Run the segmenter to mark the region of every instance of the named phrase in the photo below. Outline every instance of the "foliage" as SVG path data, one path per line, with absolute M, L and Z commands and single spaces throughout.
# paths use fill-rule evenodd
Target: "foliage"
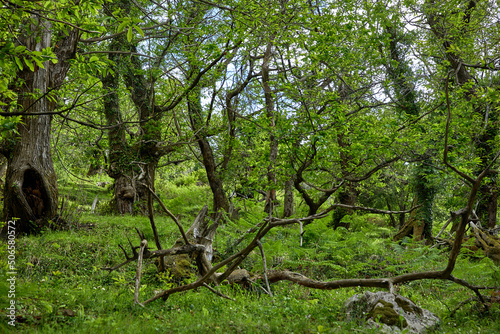
M 306 226 L 302 237 L 298 225 L 276 229 L 262 240 L 268 268 L 293 270 L 319 280 L 384 277 L 422 270 L 437 270 L 446 265 L 448 249 L 424 245 L 408 237 L 396 244 L 389 239 L 408 217 L 407 210 L 415 204 L 423 204 L 414 216 L 426 223 L 425 234 L 430 240 L 452 213 L 466 205 L 471 182 L 463 175 L 478 176 L 487 166 L 490 170 L 479 193 L 478 218 L 485 224 L 485 203 L 497 209 L 499 162 L 492 159 L 499 149 L 498 118 L 500 98 L 498 71 L 498 1 L 403 1 L 397 4 L 378 1 L 187 1 L 33 1 L 11 0 L 0 7 L 0 149 L 6 156 L 28 118 L 18 100 L 40 98 L 40 92 L 19 95 L 24 84 L 17 77 L 57 64 L 58 41 L 77 29 L 80 35 L 64 83 L 46 92 L 55 116 L 53 127 L 44 132 L 52 142 L 52 156 L 44 156 L 57 169 L 61 205 L 58 212 L 68 223 L 66 231 L 45 230 L 40 235 L 18 238 L 20 330 L 50 332 L 345 332 L 365 329 L 357 322 L 346 322 L 341 312 L 342 301 L 364 289 L 313 291 L 283 283 L 272 286 L 275 298 L 264 295 L 256 284 L 249 292 L 224 285 L 219 289 L 239 301 L 232 303 L 204 290 L 171 296 L 166 304 L 158 303 L 144 309 L 131 305 L 134 269 L 131 265 L 108 275 L 98 269 L 120 259 L 119 247 L 136 226 L 153 240 L 146 216 L 111 216 L 120 197 L 117 179 L 135 192 L 126 198 L 137 208 L 147 200 L 146 182 L 187 229 L 203 204 L 213 204 L 215 209 L 239 209 L 239 218 L 225 214 L 215 239 L 216 259 L 224 258 L 243 248 L 254 234 L 246 233 L 262 222 L 264 216 L 260 193 L 270 199 L 276 191 L 275 205 L 282 205 L 285 182 L 293 181 L 295 218 L 316 214 L 334 203 L 348 205 Z M 469 290 L 442 281 L 419 281 L 397 286 L 396 290 L 445 318 L 441 331 L 498 332 L 498 301 L 486 316 L 473 304 L 462 306 L 452 318 L 454 306 L 472 295 Z M 477 285 L 500 285 L 498 267 L 480 253 L 462 249 L 454 275 Z M 158 276 L 154 264 L 146 262 L 141 297 L 174 285 L 168 273 Z M 40 22 L 49 22 L 53 45 L 38 52 L 22 43 L 22 35 L 41 33 Z M 178 238 L 176 227 L 155 202 L 155 218 L 162 243 L 172 245 Z M 241 265 L 255 275 L 264 271 L 261 253 L 253 251 Z M 353 209 L 358 205 L 391 212 L 384 217 Z M 488 219 L 496 220 L 497 212 L 491 208 Z M 0 282 L 0 294 L 7 288 Z
M 108 331 L 112 333 L 155 332 L 204 332 L 208 330 L 224 332 L 324 332 L 339 333 L 355 330 L 368 331 L 357 321 L 347 322 L 342 312 L 343 302 L 356 293 L 361 293 L 365 289 L 358 288 L 329 291 L 312 290 L 286 283 L 273 284 L 274 299 L 263 293 L 256 287 L 249 292 L 227 285 L 219 286 L 220 291 L 238 300 L 233 302 L 219 297 L 205 289 L 171 296 L 166 302 L 153 303 L 145 309 L 132 304 L 135 269 L 132 264 L 109 274 L 98 268 L 115 264 L 122 256 L 117 244 L 127 244 L 126 235 L 132 236 L 134 227 L 144 231 L 148 239 L 153 240 L 147 219 L 130 216 L 123 217 L 105 216 L 83 213 L 80 228 L 60 232 L 46 231 L 38 236 L 22 237 L 18 239 L 18 314 L 24 322 L 17 324 L 16 332 L 27 333 L 35 332 L 52 333 Z M 299 247 L 299 227 L 285 227 L 272 232 L 263 241 L 268 265 L 276 269 L 291 269 L 321 280 L 344 278 L 392 276 L 406 272 L 441 268 L 446 262 L 446 252 L 410 240 L 402 244 L 392 243 L 386 239 L 387 226 L 373 226 L 374 215 L 359 215 L 352 218 L 352 232 L 341 228 L 333 231 L 327 227 L 328 219 L 312 224 L 306 233 L 304 247 Z M 495 318 L 500 315 L 499 304 L 493 304 L 488 317 L 475 309 L 473 304 L 465 306 L 452 317 L 447 316 L 458 303 L 471 296 L 471 292 L 448 282 L 434 281 L 418 281 L 395 287 L 398 292 L 436 313 L 444 320 L 439 332 L 454 332 L 458 326 L 465 332 L 494 332 L 500 328 Z M 500 271 L 489 259 L 470 258 L 464 254 L 459 260 L 456 275 L 469 279 L 476 284 L 493 285 L 499 283 Z M 261 214 L 256 206 L 240 222 L 225 226 L 218 235 L 216 252 L 222 253 L 235 237 L 260 221 Z M 158 277 L 155 264 L 151 261 L 145 264 L 140 296 L 152 295 L 153 291 L 172 285 L 167 276 Z M 169 218 L 159 216 L 156 220 L 161 239 L 170 245 L 176 241 L 177 229 Z M 244 263 L 255 275 L 263 270 L 260 254 L 255 253 Z M 2 281 L 2 294 L 7 288 Z

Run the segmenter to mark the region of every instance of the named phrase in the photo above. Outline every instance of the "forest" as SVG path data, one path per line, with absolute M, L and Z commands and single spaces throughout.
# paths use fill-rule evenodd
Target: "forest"
M 416 333 L 500 333 L 500 232 L 498 208 L 500 153 L 500 0 L 74 0 L 0 0 L 0 194 L 2 217 L 0 225 L 0 332 L 31 333 Z

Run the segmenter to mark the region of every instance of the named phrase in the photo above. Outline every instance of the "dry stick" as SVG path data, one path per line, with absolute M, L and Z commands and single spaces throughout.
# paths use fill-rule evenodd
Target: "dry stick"
M 147 300 L 143 304 L 145 305 L 160 298 L 167 299 L 169 295 L 175 293 L 189 290 L 194 289 L 200 286 L 216 272 L 216 271 L 234 260 L 236 260 L 231 267 L 233 268 L 227 269 L 222 275 L 217 278 L 219 282 L 223 281 L 232 271 L 234 271 L 234 264 L 238 265 L 256 246 L 256 241 L 265 235 L 270 229 L 268 224 L 264 224 L 258 232 L 256 236 L 252 241 L 246 248 L 239 252 L 218 263 L 218 264 L 212 267 L 213 268 L 196 281 L 192 283 L 163 291 L 159 293 Z
M 147 246 L 147 240 L 143 239 L 141 242 L 139 251 L 138 262 L 137 266 L 135 284 L 134 301 L 134 305 L 137 304 L 143 307 L 145 306 L 139 302 L 140 281 L 141 279 L 142 267 L 143 257 L 144 251 Z
M 263 222 L 260 222 L 253 227 L 249 229 L 237 240 L 229 247 L 232 249 L 236 248 L 244 239 L 246 236 L 246 235 L 254 232 L 259 228 L 261 227 L 262 223 Z
M 270 288 L 269 282 L 267 274 L 267 264 L 265 255 L 264 250 L 262 244 L 260 240 L 257 240 L 257 244 L 260 250 L 262 256 L 263 262 L 263 264 L 264 276 L 267 289 L 267 294 L 271 297 L 273 297 L 272 292 Z
M 151 188 L 145 184 L 143 184 L 150 192 L 155 198 L 163 209 L 174 221 L 178 227 L 183 238 L 186 244 L 189 245 L 190 243 L 188 240 L 186 235 L 182 226 L 178 220 L 173 214 L 173 213 L 168 210 L 161 200 Z
M 417 280 L 428 279 L 436 279 L 449 280 L 473 290 L 484 289 L 481 287 L 475 287 L 464 281 L 458 280 L 449 274 L 448 270 L 453 268 L 456 257 L 452 254 L 450 257 L 448 266 L 445 270 L 437 271 L 420 272 L 405 274 L 389 278 L 371 279 L 346 279 L 327 282 L 318 281 L 307 278 L 303 275 L 287 271 L 275 272 L 270 273 L 268 279 L 272 283 L 282 280 L 288 280 L 300 285 L 312 288 L 329 290 L 356 286 L 385 288 L 392 291 L 394 285 Z M 274 221 L 263 225 L 254 238 L 246 248 L 215 265 L 210 271 L 193 283 L 163 291 L 142 303 L 145 305 L 160 298 L 166 299 L 170 295 L 179 292 L 194 289 L 202 285 L 219 269 L 228 263 L 233 262 L 230 268 L 222 275 L 218 277 L 219 282 L 225 279 L 234 269 L 257 245 L 257 241 L 261 239 L 271 229 L 277 226 L 296 224 L 304 220 L 309 220 L 313 217 L 316 218 L 322 215 L 316 215 L 298 219 L 274 219 Z
M 143 257 L 146 259 L 158 257 L 162 256 L 166 256 L 184 254 L 200 253 L 205 251 L 205 247 L 203 245 L 193 244 L 188 245 L 184 245 L 180 247 L 175 247 L 168 249 L 164 249 L 151 252 L 146 250 Z M 113 267 L 101 267 L 102 270 L 114 271 L 125 265 L 138 259 L 138 254 L 135 249 L 139 247 L 132 247 L 133 254 L 132 258 L 128 256 L 122 245 L 118 245 L 124 253 L 126 259 L 127 260 Z
M 457 217 L 461 215 L 462 214 L 464 209 L 461 209 L 455 212 L 450 212 L 450 216 L 451 215 L 447 222 L 445 223 L 443 227 L 440 231 L 435 237 L 435 238 L 439 238 L 439 237 L 445 230 L 449 224 L 451 222 Z
M 206 283 L 201 284 L 212 292 L 218 295 L 223 298 L 228 299 L 232 301 L 236 301 L 235 299 L 231 298 L 216 290 L 211 287 Z
M 270 229 L 270 224 L 266 222 L 259 230 L 253 240 L 245 248 L 228 259 L 232 259 L 228 262 L 234 261 L 223 274 L 218 277 L 217 280 L 220 283 L 229 276 L 246 257 L 257 245 L 257 241 L 261 239 Z
M 159 250 L 163 249 L 160 242 L 159 237 L 154 219 L 153 202 L 151 192 L 148 195 L 148 214 L 152 230 L 153 230 L 154 237 L 157 249 Z M 159 271 L 164 273 L 165 269 L 164 257 L 160 257 L 159 260 Z

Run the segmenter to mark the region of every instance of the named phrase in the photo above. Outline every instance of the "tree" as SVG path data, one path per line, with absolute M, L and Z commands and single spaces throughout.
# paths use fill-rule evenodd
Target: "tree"
M 402 32 L 404 28 L 398 21 L 396 15 L 387 17 L 388 21 L 385 31 L 388 37 L 386 71 L 391 84 L 388 92 L 395 105 L 395 112 L 399 116 L 410 120 L 414 120 L 421 116 L 421 109 L 416 86 L 416 81 L 408 59 L 408 46 L 411 42 L 411 34 Z M 411 233 L 416 240 L 426 239 L 430 240 L 432 236 L 434 199 L 437 189 L 434 179 L 435 175 L 433 157 L 436 152 L 433 146 L 434 138 L 430 138 L 429 143 L 425 142 L 426 133 L 424 125 L 417 124 L 414 128 L 425 137 L 417 140 L 425 148 L 422 153 L 417 153 L 413 176 L 412 183 L 414 195 L 413 207 L 418 207 L 405 225 L 400 226 L 401 230 L 393 239 L 398 240 Z
M 497 178 L 498 172 L 491 164 L 497 147 L 495 141 L 498 131 L 499 107 L 497 98 L 499 85 L 498 78 L 494 73 L 497 69 L 491 59 L 495 58 L 498 45 L 495 41 L 497 36 L 492 28 L 496 21 L 490 14 L 490 9 L 497 6 L 494 2 L 461 1 L 452 7 L 448 3 L 427 1 L 424 8 L 427 22 L 440 48 L 439 52 L 443 70 L 447 77 L 446 88 L 456 93 L 461 105 L 471 118 L 480 123 L 474 126 L 474 132 L 471 136 L 475 154 L 478 160 L 474 170 L 477 176 L 487 168 L 485 181 L 479 190 L 477 214 L 482 222 L 491 228 L 495 226 L 497 221 L 498 191 Z M 456 82 L 456 89 L 449 83 L 451 78 Z M 448 151 L 453 152 L 451 145 Z
M 32 2 L 7 3 L 2 11 L 11 11 L 9 29 L 14 32 L 5 42 L 9 45 L 13 45 L 15 63 L 17 64 L 16 77 L 10 77 L 9 84 L 17 100 L 15 107 L 4 113 L 4 116 L 22 115 L 22 119 L 17 128 L 17 133 L 3 140 L 0 151 L 8 159 L 8 166 L 4 194 L 4 213 L 6 221 L 15 218 L 21 219 L 15 233 L 26 233 L 37 231 L 41 226 L 45 226 L 49 220 L 55 217 L 58 206 L 58 190 L 56 177 L 51 156 L 51 125 L 53 115 L 57 106 L 57 99 L 55 93 L 63 83 L 70 65 L 70 60 L 75 56 L 78 42 L 83 31 L 78 26 L 51 17 L 55 10 L 54 4 L 47 1 L 42 9 Z M 61 17 L 69 21 L 73 20 L 70 5 L 56 8 Z

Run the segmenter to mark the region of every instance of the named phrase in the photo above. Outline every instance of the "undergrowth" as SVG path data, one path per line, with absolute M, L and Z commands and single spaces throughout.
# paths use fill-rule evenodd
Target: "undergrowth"
M 17 277 L 16 291 L 17 333 L 265 333 L 343 333 L 353 331 L 365 333 L 376 332 L 357 320 L 346 320 L 342 306 L 349 297 L 369 289 L 352 288 L 329 291 L 313 290 L 285 282 L 272 285 L 273 298 L 269 297 L 257 286 L 249 290 L 222 284 L 219 290 L 237 301 L 223 299 L 204 288 L 172 295 L 167 301 L 156 301 L 143 308 L 133 304 L 135 266 L 131 264 L 109 273 L 100 269 L 120 263 L 124 258 L 118 244 L 128 247 L 127 236 L 137 245 L 136 227 L 144 232 L 151 245 L 153 237 L 147 217 L 105 215 L 100 212 L 90 213 L 88 199 L 100 194 L 105 198 L 106 190 L 91 188 L 98 193 L 89 193 L 79 217 L 80 224 L 65 231 L 45 231 L 37 236 L 21 237 L 16 240 L 17 251 L 16 255 Z M 301 248 L 299 226 L 284 227 L 273 230 L 262 239 L 269 269 L 296 271 L 318 280 L 386 277 L 410 272 L 441 269 L 446 265 L 448 250 L 427 246 L 407 239 L 400 243 L 393 243 L 389 236 L 392 230 L 383 224 L 372 224 L 370 215 L 352 216 L 351 231 L 341 227 L 334 231 L 328 227 L 328 217 L 307 226 Z M 487 314 L 474 303 L 466 304 L 453 314 L 454 307 L 474 295 L 468 289 L 446 281 L 426 280 L 395 286 L 397 292 L 435 313 L 442 319 L 439 333 L 485 333 L 500 332 L 500 308 L 494 303 Z M 220 225 L 215 243 L 216 258 L 223 258 L 245 247 L 253 235 L 244 233 L 260 223 L 263 217 L 260 204 L 248 201 L 239 221 Z M 206 186 L 189 185 L 185 188 L 166 183 L 160 186 L 165 202 L 173 212 L 181 214 L 181 222 L 187 230 L 206 199 Z M 459 258 L 454 275 L 477 285 L 500 285 L 500 270 L 485 256 L 471 256 L 464 251 Z M 156 292 L 173 286 L 167 275 L 159 276 L 153 260 L 144 264 L 140 299 L 145 300 Z M 157 215 L 156 222 L 163 248 L 171 247 L 179 237 L 175 224 L 167 216 Z M 255 275 L 263 272 L 261 253 L 256 248 L 241 265 Z M 7 281 L 0 281 L 1 309 L 7 308 Z M 2 311 L 1 332 L 11 330 Z M 67 202 L 76 208 L 78 197 L 69 196 Z M 2 277 L 6 274 L 6 256 L 2 256 Z

